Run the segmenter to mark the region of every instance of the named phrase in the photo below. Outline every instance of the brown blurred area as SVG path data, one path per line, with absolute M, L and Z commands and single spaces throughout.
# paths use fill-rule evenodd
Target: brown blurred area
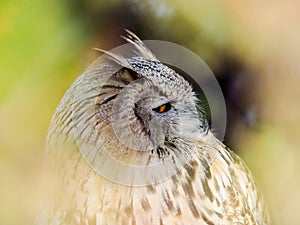
M 0 200 L 0 224 L 33 224 L 38 203 L 38 196 L 47 127 L 57 104 L 69 86 L 99 54 L 91 49 L 97 47 L 109 50 L 125 42 L 120 38 L 126 28 L 131 30 L 143 39 L 155 39 L 174 42 L 188 48 L 200 56 L 210 67 L 219 81 L 225 96 L 228 113 L 228 123 L 225 143 L 235 150 L 246 162 L 253 172 L 264 195 L 272 217 L 272 224 L 284 225 L 300 224 L 298 204 L 300 200 L 300 164 L 299 136 L 300 120 L 300 105 L 299 101 L 300 91 L 300 2 L 294 0 L 276 1 L 208 1 L 132 0 L 121 1 L 67 0 L 42 3 L 36 0 L 29 2 L 22 0 L 17 2 L 5 0 L 0 3 L 0 118 Z

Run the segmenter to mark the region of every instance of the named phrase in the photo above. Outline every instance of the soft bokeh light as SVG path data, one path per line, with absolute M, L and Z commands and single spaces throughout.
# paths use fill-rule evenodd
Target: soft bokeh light
M 300 217 L 298 208 L 300 184 L 299 180 L 300 142 L 299 135 L 300 121 L 299 87 L 300 81 L 300 4 L 297 0 L 279 1 L 255 1 L 243 2 L 232 0 L 226 2 L 213 0 L 198 1 L 188 0 L 184 2 L 165 0 L 144 1 L 134 0 L 130 1 L 54 0 L 45 2 L 34 0 L 29 1 L 21 0 L 16 1 L 2 0 L 0 4 L 0 170 L 0 224 L 33 224 L 38 204 L 39 185 L 42 174 L 42 163 L 48 124 L 58 102 L 70 85 L 98 55 L 92 48 L 97 47 L 109 49 L 123 42 L 120 37 L 126 28 L 133 30 L 143 39 L 158 39 L 176 42 L 199 54 L 213 70 L 223 86 L 229 112 L 229 127 L 226 142 L 238 152 L 253 172 L 265 196 L 272 218 L 272 224 L 284 225 L 300 224 Z

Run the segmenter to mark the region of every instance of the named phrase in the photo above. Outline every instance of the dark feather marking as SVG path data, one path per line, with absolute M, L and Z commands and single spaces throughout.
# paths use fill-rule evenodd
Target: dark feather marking
M 121 82 L 126 85 L 139 78 L 140 78 L 138 73 L 131 69 L 127 68 L 123 67 L 125 68 L 120 69 L 119 71 L 115 73 L 111 79 L 117 81 L 117 82 Z
M 195 160 L 193 160 L 189 163 L 194 167 L 198 167 L 199 165 L 197 161 Z
M 182 212 L 180 206 L 177 206 L 176 211 L 176 215 L 178 216 L 182 214 Z
M 166 193 L 166 197 L 164 199 L 165 203 L 167 206 L 170 212 L 174 212 L 175 210 L 174 204 L 170 197 L 169 193 L 167 191 Z
M 143 211 L 148 211 L 152 208 L 151 207 L 147 198 L 143 199 L 141 201 L 142 208 L 145 210 Z
M 195 218 L 199 218 L 200 216 L 198 211 L 193 201 L 193 200 L 190 199 L 188 202 L 188 205 L 194 217 Z
M 160 225 L 164 225 L 164 223 L 161 217 L 160 219 Z
M 108 85 L 102 85 L 102 88 L 105 89 L 109 88 L 116 89 L 123 89 L 123 86 L 119 86 L 107 84 Z
M 214 176 L 214 182 L 216 191 L 219 192 L 220 191 L 220 187 L 218 183 L 218 182 Z
M 214 223 L 208 219 L 204 213 L 202 213 L 201 216 L 205 222 L 209 225 L 214 225 Z
M 207 180 L 208 179 L 211 179 L 212 177 L 209 165 L 204 171 L 206 175 Z
M 156 190 L 154 186 L 153 188 L 153 185 L 148 185 L 146 186 L 148 193 L 154 194 L 155 192 L 156 194 Z
M 173 182 L 176 186 L 177 188 L 178 181 L 178 177 L 175 175 L 171 177 L 171 178 Z
M 198 159 L 200 160 L 202 166 L 204 167 L 202 168 L 207 168 L 209 165 L 208 161 L 203 157 Z
M 179 196 L 179 191 L 176 189 L 172 189 L 172 193 L 174 197 Z
M 117 96 L 118 95 L 114 95 L 112 96 L 111 96 L 106 99 L 99 104 L 102 105 L 103 105 L 116 98 Z
M 210 200 L 211 201 L 213 201 L 214 198 L 210 188 L 206 180 L 202 180 L 202 183 L 203 189 L 206 195 Z
M 188 164 L 186 164 L 185 168 L 192 181 L 194 181 L 195 180 L 196 170 L 192 165 Z
M 194 194 L 193 186 L 189 183 L 186 183 L 182 184 L 183 189 L 186 195 L 192 198 L 195 197 L 195 192 Z

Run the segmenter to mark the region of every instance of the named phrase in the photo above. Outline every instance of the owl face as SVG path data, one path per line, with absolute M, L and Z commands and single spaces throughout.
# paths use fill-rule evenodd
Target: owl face
M 162 158 L 166 157 L 189 143 L 194 143 L 201 133 L 201 124 L 199 113 L 197 109 L 197 101 L 191 87 L 186 80 L 174 71 L 165 65 L 159 62 L 147 60 L 140 57 L 128 59 L 130 67 L 117 74 L 113 81 L 118 80 L 123 82 L 124 87 L 118 94 L 113 103 L 112 117 L 112 121 L 116 135 L 122 143 L 131 149 L 146 152 L 154 157 Z

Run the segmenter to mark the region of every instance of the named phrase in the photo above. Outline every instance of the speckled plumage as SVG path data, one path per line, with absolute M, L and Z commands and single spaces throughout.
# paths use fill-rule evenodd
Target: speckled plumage
M 269 224 L 268 215 L 261 195 L 258 190 L 251 174 L 241 159 L 214 137 L 209 130 L 205 118 L 197 108 L 197 100 L 189 83 L 174 71 L 161 63 L 157 59 L 134 34 L 129 32 L 125 39 L 134 44 L 141 56 L 126 59 L 121 56 L 105 52 L 116 62 L 123 67 L 116 73 L 111 63 L 102 63 L 90 69 L 77 79 L 64 96 L 53 117 L 49 130 L 47 142 L 47 161 L 37 224 L 43 225 L 47 224 L 64 225 L 70 224 L 101 225 L 155 224 L 190 225 Z M 92 167 L 88 157 L 96 160 L 101 157 L 102 147 L 117 159 L 125 163 L 146 166 L 156 162 L 173 162 L 178 171 L 167 179 L 145 185 L 135 186 L 119 184 L 98 174 Z M 152 109 L 169 101 L 173 108 L 163 115 L 154 113 Z M 118 171 L 118 165 L 110 165 L 113 173 L 114 169 L 124 177 L 131 177 L 130 171 Z M 89 146 L 89 156 L 84 158 L 79 150 L 83 146 Z M 151 176 L 146 173 L 142 175 L 146 182 Z M 180 167 L 180 158 L 184 159 L 183 167 Z M 132 148 L 142 149 L 145 151 L 137 151 Z

